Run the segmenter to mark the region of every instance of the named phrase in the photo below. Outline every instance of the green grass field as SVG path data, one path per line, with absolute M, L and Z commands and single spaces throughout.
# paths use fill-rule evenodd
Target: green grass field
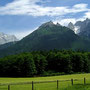
M 62 82 L 61 83 L 60 81 L 58 86 L 59 86 L 58 90 L 90 90 L 90 84 L 89 86 L 90 82 L 90 74 L 74 74 L 72 75 L 65 75 L 59 76 L 45 77 L 41 77 L 27 78 L 0 78 L 0 84 L 9 84 L 10 82 L 10 84 L 17 83 L 30 82 L 35 81 L 33 82 L 42 81 L 51 81 L 62 80 Z M 40 83 L 34 84 L 34 90 L 57 90 L 57 86 L 57 82 L 52 82 L 50 83 Z M 10 86 L 10 90 L 32 90 L 32 85 L 30 84 L 23 84 L 21 85 L 12 85 Z M 1 85 L 0 88 L 0 90 L 8 90 L 8 85 L 2 85 L 4 86 Z M 71 82 L 72 81 L 63 81 L 64 80 L 71 80 L 72 79 L 78 79 L 78 81 L 74 81 L 74 85 L 72 87 Z M 86 84 L 88 85 L 83 85 L 84 83 L 84 76 L 86 79 Z

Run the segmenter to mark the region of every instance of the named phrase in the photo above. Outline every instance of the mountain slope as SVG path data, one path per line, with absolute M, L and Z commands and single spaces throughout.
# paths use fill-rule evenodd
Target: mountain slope
M 0 56 L 11 55 L 9 54 L 14 54 L 22 52 L 34 51 L 39 50 L 45 50 L 60 49 L 72 49 L 76 50 L 77 49 L 90 50 L 89 46 L 90 44 L 90 42 L 86 40 L 84 40 L 74 33 L 75 32 L 70 29 L 66 27 L 64 27 L 58 24 L 54 25 L 56 24 L 52 24 L 54 23 L 50 21 L 51 22 L 48 22 L 43 24 L 36 30 L 29 35 L 24 38 L 20 41 L 17 42 L 13 45 L 12 45 L 9 47 L 0 51 Z
M 17 41 L 13 41 L 15 42 L 11 42 L 3 44 L 0 45 L 0 50 L 6 49 L 7 48 L 15 44 Z

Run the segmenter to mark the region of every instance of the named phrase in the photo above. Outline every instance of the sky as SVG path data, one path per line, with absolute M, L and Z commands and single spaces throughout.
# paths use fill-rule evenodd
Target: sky
M 18 39 L 21 39 L 32 32 L 33 31 L 37 29 L 40 25 L 44 23 L 52 20 L 55 23 L 59 22 L 61 25 L 65 25 L 65 26 L 70 22 L 75 23 L 77 21 L 82 21 L 86 19 L 86 18 L 90 18 L 90 0 L 0 0 L 0 32 L 6 33 L 7 34 L 11 34 L 15 35 Z

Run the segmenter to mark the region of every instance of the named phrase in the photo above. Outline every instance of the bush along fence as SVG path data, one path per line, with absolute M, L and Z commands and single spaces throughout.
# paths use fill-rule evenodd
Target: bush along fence
M 30 84 L 31 85 L 31 89 L 29 90 L 37 90 L 35 89 L 34 88 L 36 84 L 40 84 L 45 83 L 43 84 L 48 83 L 49 84 L 50 83 L 54 83 L 52 82 L 57 83 L 55 85 L 57 86 L 55 87 L 56 89 L 57 90 L 61 87 L 60 86 L 59 82 L 67 82 L 67 81 L 71 82 L 71 86 L 75 85 L 74 82 L 77 81 L 81 81 L 78 79 L 72 79 L 70 80 L 62 80 L 48 81 L 40 81 L 36 82 L 36 81 L 29 82 L 25 82 L 19 83 L 21 82 L 17 83 L 13 83 L 3 84 L 0 83 L 0 86 L 7 86 L 9 87 L 5 90 L 12 90 L 11 86 L 14 85 L 21 85 Z M 86 85 L 86 78 L 84 78 L 82 84 L 85 85 Z M 3 89 L 2 88 L 2 90 L 3 90 Z M 40 88 L 40 90 L 41 90 L 41 89 Z

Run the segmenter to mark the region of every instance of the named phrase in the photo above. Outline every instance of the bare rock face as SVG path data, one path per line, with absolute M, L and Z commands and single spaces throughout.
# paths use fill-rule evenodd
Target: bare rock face
M 56 27 L 57 26 L 61 26 L 57 21 Z
M 48 21 L 50 22 L 47 22 L 41 25 L 39 28 L 51 27 L 53 27 L 55 25 L 52 21 Z
M 3 44 L 11 42 L 19 41 L 18 40 L 14 35 L 10 35 L 2 33 L 0 33 L 0 45 Z
M 83 21 L 79 21 L 74 24 L 79 27 L 79 31 L 78 35 L 83 36 L 81 37 L 89 38 L 90 40 L 90 19 L 87 18 L 87 19 Z
M 74 31 L 75 29 L 75 28 L 74 24 L 70 22 L 68 25 L 68 29 L 69 28 Z
M 80 32 L 80 26 L 78 25 L 76 25 L 71 22 L 70 22 L 67 27 L 74 31 L 76 35 L 77 34 Z

